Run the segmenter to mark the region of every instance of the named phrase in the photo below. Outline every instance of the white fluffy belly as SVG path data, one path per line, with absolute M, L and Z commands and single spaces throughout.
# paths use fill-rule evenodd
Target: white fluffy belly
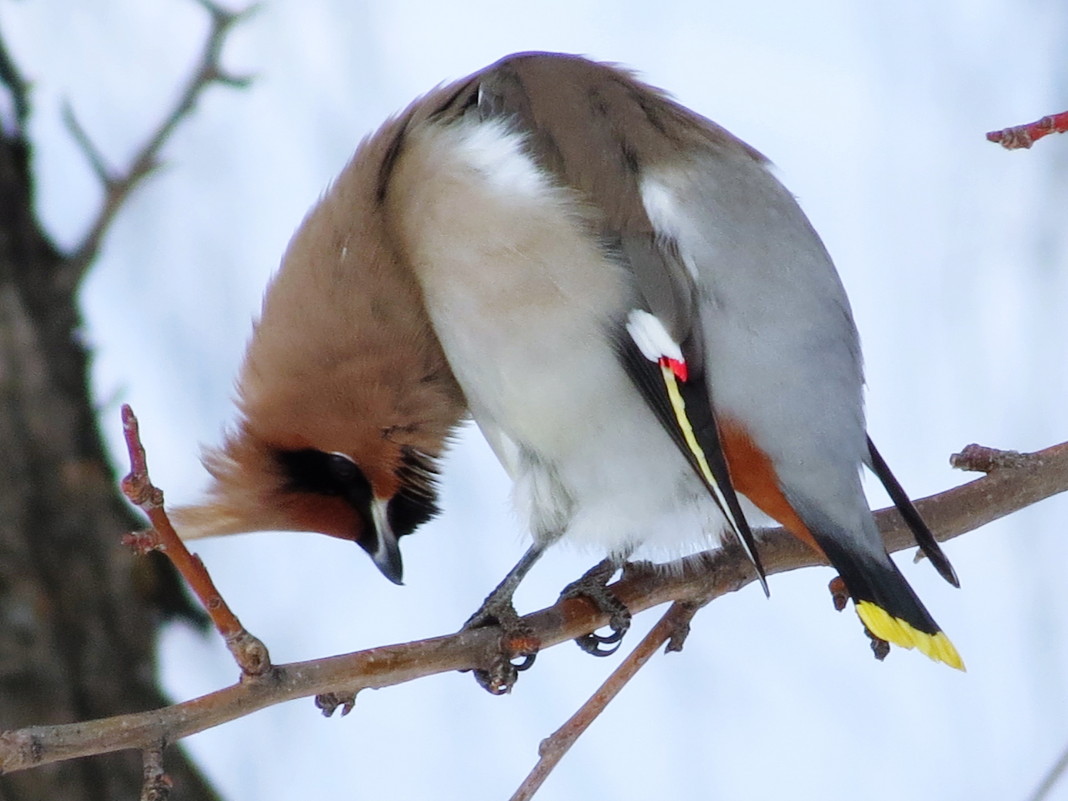
M 721 515 L 622 368 L 609 337 L 632 305 L 628 273 L 606 256 L 590 232 L 583 210 L 570 193 L 550 183 L 522 150 L 522 139 L 497 123 L 466 123 L 445 128 L 429 126 L 411 138 L 393 176 L 399 223 L 434 326 L 474 416 L 515 481 L 514 498 L 519 511 L 529 517 L 533 537 L 545 541 L 561 535 L 564 540 L 602 554 L 628 555 L 644 544 L 651 555 L 668 557 L 714 544 L 725 525 Z

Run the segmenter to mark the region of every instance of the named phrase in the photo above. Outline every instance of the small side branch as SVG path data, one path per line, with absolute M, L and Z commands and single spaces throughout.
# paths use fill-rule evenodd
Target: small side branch
M 269 653 L 263 643 L 247 631 L 225 602 L 200 559 L 189 551 L 174 529 L 163 506 L 163 492 L 152 484 L 149 478 L 145 450 L 140 440 L 138 421 L 129 405 L 122 405 L 123 429 L 131 464 L 131 471 L 121 482 L 123 492 L 129 500 L 147 515 L 153 527 L 150 531 L 127 535 L 123 542 L 143 553 L 157 549 L 167 556 L 185 579 L 207 612 L 245 676 L 261 676 L 271 668 Z
M 169 797 L 173 783 L 163 768 L 163 745 L 158 745 L 145 750 L 143 758 L 143 783 L 140 801 L 166 801 Z
M 1029 149 L 1034 142 L 1050 134 L 1068 132 L 1068 111 L 1057 114 L 1046 116 L 1037 121 L 986 133 L 987 140 L 999 144 L 1008 149 Z
M 234 26 L 256 10 L 255 5 L 238 12 L 227 11 L 209 0 L 196 0 L 207 11 L 211 19 L 211 26 L 197 65 L 171 110 L 134 155 L 125 169 L 118 171 L 112 170 L 68 104 L 63 109 L 64 122 L 102 184 L 104 195 L 101 207 L 82 240 L 63 264 L 62 271 L 57 277 L 58 287 L 69 292 L 79 284 L 86 270 L 97 254 L 104 236 L 132 191 L 159 166 L 159 153 L 177 127 L 192 110 L 197 99 L 209 85 L 218 84 L 240 88 L 251 82 L 249 77 L 229 74 L 220 64 L 221 51 L 228 35 Z
M 691 619 L 698 609 L 699 605 L 676 602 L 602 685 L 567 722 L 542 742 L 539 748 L 539 761 L 509 801 L 529 801 L 570 748 L 663 644 L 670 642 L 667 650 L 681 650 L 681 641 Z

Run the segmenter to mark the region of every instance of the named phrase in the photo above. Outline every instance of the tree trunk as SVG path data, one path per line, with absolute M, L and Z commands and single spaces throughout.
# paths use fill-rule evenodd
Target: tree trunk
M 79 340 L 80 315 L 76 303 L 78 267 L 56 249 L 35 218 L 29 144 L 24 137 L 25 98 L 0 43 L 0 82 L 16 99 L 15 120 L 0 119 L 0 730 L 35 724 L 69 722 L 157 707 L 166 702 L 156 684 L 154 645 L 161 614 L 154 600 L 157 581 L 166 577 L 156 562 L 136 559 L 119 544 L 123 532 L 141 526 L 120 495 L 97 428 L 88 382 L 88 353 Z M 0 801 L 137 799 L 141 793 L 142 767 L 139 753 L 125 753 L 50 766 L 0 777 Z M 166 767 L 175 784 L 175 799 L 218 798 L 179 752 L 168 753 Z

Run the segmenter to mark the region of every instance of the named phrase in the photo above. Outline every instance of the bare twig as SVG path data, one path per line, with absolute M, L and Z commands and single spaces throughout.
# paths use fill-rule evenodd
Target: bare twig
M 104 195 L 101 207 L 82 240 L 76 247 L 57 277 L 57 286 L 68 291 L 75 288 L 98 252 L 102 239 L 132 191 L 159 166 L 159 153 L 176 128 L 191 111 L 197 99 L 209 85 L 218 84 L 241 88 L 250 83 L 250 77 L 228 74 L 220 64 L 221 50 L 232 27 L 257 9 L 255 4 L 237 12 L 227 11 L 209 0 L 196 0 L 210 14 L 211 26 L 198 63 L 170 112 L 133 156 L 125 169 L 119 172 L 109 168 L 102 154 L 78 120 L 69 104 L 64 106 L 63 115 L 65 123 L 103 185 Z
M 163 745 L 158 745 L 145 749 L 143 757 L 143 783 L 140 801 L 165 801 L 169 796 L 173 784 L 170 778 L 163 769 Z
M 204 607 L 245 676 L 260 676 L 270 669 L 269 653 L 263 643 L 247 631 L 222 598 L 200 559 L 189 551 L 174 529 L 163 506 L 163 492 L 152 484 L 149 478 L 145 451 L 140 440 L 138 421 L 129 405 L 123 404 L 122 409 L 123 429 L 131 464 L 131 472 L 121 482 L 124 495 L 147 515 L 153 526 L 152 530 L 127 536 L 123 541 L 143 553 L 152 550 L 159 550 L 168 557 L 185 579 Z
M 950 458 L 950 465 L 957 469 L 974 472 L 990 473 L 999 468 L 1016 468 L 1025 466 L 1032 461 L 1038 458 L 1036 454 L 1027 454 L 1011 450 L 1001 450 L 979 445 L 973 443 L 964 447 L 960 453 L 953 454 Z
M 1068 132 L 1068 111 L 1057 114 L 1047 116 L 1033 122 L 986 133 L 986 138 L 990 141 L 1000 144 L 1007 149 L 1029 149 L 1034 142 L 1052 133 L 1063 133 Z
M 244 681 L 202 697 L 157 710 L 74 724 L 32 727 L 0 733 L 0 774 L 73 758 L 133 748 L 140 749 L 181 738 L 284 701 L 342 690 L 347 696 L 365 688 L 383 688 L 438 673 L 488 667 L 497 653 L 500 632 L 490 627 L 435 638 L 276 667 L 257 678 Z M 1068 442 L 1029 455 L 1018 467 L 997 467 L 986 476 L 916 503 L 939 540 L 946 540 L 1068 489 Z M 635 613 L 669 601 L 700 603 L 739 589 L 756 579 L 749 562 L 738 548 L 729 548 L 683 559 L 668 570 L 630 570 L 611 587 L 613 593 Z M 569 599 L 522 618 L 545 649 L 605 625 L 608 616 L 582 599 Z M 818 556 L 779 528 L 760 531 L 757 539 L 768 575 L 822 563 Z M 895 551 L 915 545 L 911 533 L 894 508 L 877 512 L 877 521 L 889 549 Z
M 22 76 L 7 49 L 4 39 L 0 35 L 0 86 L 6 87 L 11 98 L 11 105 L 14 111 L 14 118 L 11 122 L 11 131 L 3 130 L 5 120 L 0 119 L 0 135 L 13 135 L 20 138 L 29 114 L 29 90 L 27 82 Z
M 1050 770 L 1044 778 L 1033 794 L 1029 796 L 1028 801 L 1045 801 L 1060 779 L 1068 769 L 1068 747 L 1066 747 Z
M 665 642 L 675 642 L 680 629 L 684 629 L 698 609 L 699 605 L 675 602 L 639 644 L 616 669 L 600 687 L 567 722 L 540 744 L 538 762 L 509 801 L 529 801 L 573 744 Z
M 123 182 L 124 177 L 114 176 L 106 163 L 106 159 L 77 118 L 69 101 L 64 101 L 61 110 L 63 122 L 86 158 L 105 191 L 105 201 L 114 192 L 118 192 L 118 185 Z M 130 183 L 135 182 L 138 178 L 128 174 L 124 179 Z M 150 168 L 145 170 L 145 174 L 155 168 L 154 162 Z M 77 250 L 78 254 L 85 248 L 84 244 Z M 94 224 L 101 225 L 99 218 Z

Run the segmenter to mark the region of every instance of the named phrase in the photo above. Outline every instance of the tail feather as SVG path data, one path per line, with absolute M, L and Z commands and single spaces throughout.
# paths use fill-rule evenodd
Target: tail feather
M 876 637 L 904 648 L 916 648 L 935 661 L 940 661 L 959 670 L 965 669 L 962 659 L 952 643 L 931 616 L 889 556 L 879 560 L 853 553 L 837 544 L 834 540 L 814 532 L 817 542 L 840 575 L 853 599 L 857 613 L 868 630 Z
M 942 662 L 957 669 L 964 671 L 965 667 L 959 654 L 945 633 L 939 630 L 933 634 L 921 632 L 902 620 L 892 616 L 885 610 L 871 602 L 855 600 L 856 611 L 867 629 L 878 638 L 906 648 L 916 648 L 933 660 Z
M 880 480 L 905 522 L 911 530 L 918 545 L 944 579 L 958 589 L 961 585 L 954 569 L 939 544 L 905 491 L 869 437 L 867 441 L 872 470 Z

